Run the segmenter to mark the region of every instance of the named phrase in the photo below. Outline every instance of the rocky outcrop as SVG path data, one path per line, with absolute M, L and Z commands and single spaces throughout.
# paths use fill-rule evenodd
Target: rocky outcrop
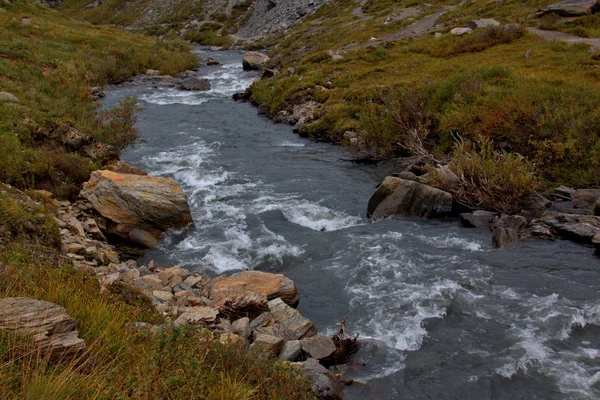
M 173 179 L 167 178 L 117 173 L 106 170 L 93 172 L 89 181 L 85 185 L 80 195 L 89 201 L 95 210 L 109 222 L 108 233 L 119 235 L 123 238 L 145 246 L 157 243 L 150 238 L 158 239 L 164 230 L 182 228 L 193 222 L 191 216 L 186 197 L 181 188 Z
M 566 0 L 547 6 L 546 9 L 541 13 L 556 13 L 562 16 L 570 17 L 577 16 L 582 16 L 591 14 L 596 12 L 600 9 L 600 5 L 598 0 Z
M 205 78 L 190 77 L 182 81 L 180 86 L 183 90 L 192 91 L 210 91 L 211 87 L 209 80 Z
M 367 213 L 374 220 L 382 219 L 396 214 L 429 218 L 436 218 L 447 217 L 453 213 L 453 198 L 451 194 L 446 192 L 415 181 L 409 181 L 390 176 L 386 178 L 378 188 L 369 201 Z
M 552 234 L 563 238 L 586 243 L 591 243 L 600 232 L 600 217 L 589 215 L 581 215 L 552 212 L 548 212 L 540 218 L 532 221 L 532 224 L 538 224 L 547 227 Z
M 69 316 L 63 307 L 50 302 L 28 298 L 8 298 L 0 299 L 0 328 L 20 334 L 32 336 L 33 344 L 40 348 L 42 352 L 49 354 L 55 361 L 70 361 L 81 356 L 86 346 L 84 340 L 78 337 L 77 326 L 77 321 Z
M 210 291 L 210 298 L 237 298 L 246 294 L 259 293 L 267 297 L 268 300 L 279 298 L 288 305 L 296 306 L 299 300 L 296 287 L 293 281 L 283 275 L 277 274 L 272 274 L 259 271 L 244 271 L 217 281 L 212 284 Z
M 587 214 L 599 216 L 600 214 L 600 189 L 579 189 L 574 192 L 572 196 L 573 207 L 573 211 L 582 214 Z
M 264 54 L 252 51 L 244 53 L 242 64 L 244 70 L 259 70 L 264 69 L 266 65 L 270 60 L 270 58 Z
M 287 29 L 300 22 L 307 16 L 315 12 L 326 0 L 255 0 L 248 11 L 249 18 L 243 24 L 239 30 L 238 35 L 248 38 L 258 38 Z

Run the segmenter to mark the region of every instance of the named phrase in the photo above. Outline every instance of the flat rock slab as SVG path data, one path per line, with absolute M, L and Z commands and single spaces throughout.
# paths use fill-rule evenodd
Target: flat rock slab
M 332 355 L 336 351 L 336 347 L 332 339 L 326 336 L 321 334 L 316 335 L 302 340 L 302 349 L 311 357 L 318 360 L 324 359 Z
M 302 351 L 302 342 L 299 340 L 293 340 L 285 343 L 278 357 L 280 360 L 293 362 L 297 360 L 300 355 Z
M 223 297 L 235 298 L 245 294 L 261 293 L 269 300 L 276 298 L 281 298 L 287 305 L 296 306 L 299 300 L 296 287 L 292 280 L 280 274 L 274 274 L 258 271 L 244 271 L 214 282 L 210 290 L 210 298 L 215 299 Z
M 212 308 L 208 307 L 196 306 L 198 307 L 192 307 L 185 312 L 180 315 L 174 323 L 177 325 L 210 324 L 214 323 L 219 313 L 218 311 Z
M 284 303 L 279 297 L 268 302 L 269 309 L 275 321 L 279 323 L 297 339 L 301 339 L 316 334 L 316 329 L 312 321 L 302 316 L 300 312 Z
M 5 92 L 0 91 L 0 101 L 17 102 L 19 102 L 19 99 L 11 93 Z
M 489 211 L 481 210 L 477 210 L 471 213 L 462 213 L 459 215 L 462 221 L 463 225 L 470 227 L 481 228 L 490 228 L 494 219 L 498 216 L 498 213 Z
M 28 298 L 5 298 L 0 300 L 0 328 L 26 335 L 31 335 L 35 344 L 45 351 L 49 352 L 53 359 L 66 361 L 78 357 L 86 349 L 85 341 L 78 337 L 77 326 L 77 321 L 68 315 L 64 308 L 56 304 L 50 302 Z
M 544 225 L 550 229 L 553 234 L 571 240 L 590 243 L 598 235 L 600 235 L 600 216 L 568 214 L 549 212 L 533 222 Z

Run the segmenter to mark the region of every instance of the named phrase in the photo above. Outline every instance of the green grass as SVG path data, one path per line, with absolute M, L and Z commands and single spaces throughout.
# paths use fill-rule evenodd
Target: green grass
M 12 5 L 0 4 L 0 90 L 14 94 L 20 99 L 19 103 L 0 102 L 0 145 L 7 155 L 0 160 L 0 181 L 22 188 L 39 188 L 51 190 L 60 197 L 75 197 L 80 184 L 87 179 L 90 171 L 99 167 L 88 158 L 75 155 L 48 139 L 56 132 L 67 127 L 72 127 L 94 135 L 105 143 L 121 148 L 132 141 L 132 125 L 135 120 L 135 107 L 126 104 L 111 112 L 97 113 L 91 94 L 91 87 L 129 78 L 150 68 L 157 69 L 166 74 L 176 74 L 197 64 L 197 60 L 189 51 L 189 45 L 183 41 L 171 40 L 156 40 L 109 27 L 95 27 L 87 23 L 75 21 L 34 2 L 19 0 Z M 21 15 L 32 16 L 32 24 L 25 26 L 21 24 Z
M 218 400 L 299 399 L 313 399 L 309 383 L 288 365 L 262 356 L 249 348 L 245 340 L 234 343 L 223 344 L 209 332 L 193 328 L 170 328 L 156 335 L 142 332 L 131 327 L 132 322 L 164 323 L 163 317 L 156 312 L 147 298 L 140 294 L 127 301 L 116 291 L 101 294 L 95 277 L 83 272 L 73 270 L 52 250 L 44 247 L 13 243 L 8 245 L 0 245 L 0 298 L 24 296 L 50 301 L 63 306 L 72 317 L 79 321 L 78 330 L 87 345 L 86 353 L 76 362 L 56 363 L 37 351 L 27 337 L 20 337 L 0 330 L 0 397 L 8 399 L 50 399 L 55 400 L 78 399 L 210 399 Z
M 377 159 L 407 154 L 401 128 L 389 115 L 404 113 L 406 106 L 386 99 L 385 92 L 402 93 L 419 92 L 424 100 L 420 110 L 427 123 L 428 137 L 425 149 L 437 158 L 450 157 L 454 147 L 455 134 L 475 143 L 482 137 L 491 140 L 495 151 L 520 154 L 533 164 L 542 187 L 563 184 L 579 187 L 600 185 L 600 151 L 599 82 L 600 72 L 595 66 L 598 62 L 588 51 L 588 46 L 548 42 L 517 28 L 493 28 L 458 37 L 446 33 L 439 39 L 430 34 L 418 38 L 365 45 L 371 36 L 380 37 L 391 31 L 381 23 L 401 2 L 382 2 L 368 12 L 375 18 L 360 21 L 349 15 L 354 2 L 338 1 L 323 7 L 314 17 L 295 28 L 272 48 L 270 56 L 281 63 L 280 70 L 295 69 L 294 75 L 283 73 L 273 79 L 257 82 L 251 88 L 253 100 L 274 115 L 283 110 L 290 111 L 293 105 L 312 100 L 321 102 L 321 109 L 316 121 L 303 127 L 301 133 L 338 143 L 342 142 L 345 130 L 357 130 L 365 142 L 364 149 Z M 549 1 L 525 2 L 525 9 L 519 10 L 521 2 L 491 3 L 477 0 L 443 16 L 448 30 L 473 18 L 494 17 L 504 22 L 524 21 L 527 14 L 546 6 Z M 343 60 L 332 60 L 326 53 L 330 50 L 344 49 Z M 431 10 L 439 9 L 444 3 L 435 3 Z M 317 85 L 328 87 L 326 91 L 318 90 Z M 371 107 L 380 111 L 365 112 Z

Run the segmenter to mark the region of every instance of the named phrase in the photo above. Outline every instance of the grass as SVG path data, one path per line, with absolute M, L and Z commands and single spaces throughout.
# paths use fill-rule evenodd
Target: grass
M 155 336 L 130 327 L 133 322 L 164 323 L 163 318 L 153 308 L 150 301 L 141 295 L 127 302 L 116 292 L 99 293 L 99 285 L 94 277 L 84 272 L 72 270 L 55 251 L 48 248 L 13 242 L 7 245 L 0 245 L 0 297 L 30 297 L 50 301 L 63 306 L 72 317 L 79 321 L 78 332 L 87 344 L 86 354 L 76 361 L 60 363 L 37 351 L 29 339 L 0 330 L 0 397 L 20 399 L 209 399 L 221 400 L 290 399 L 311 399 L 310 384 L 288 365 L 264 357 L 249 348 L 245 339 L 235 343 L 222 343 L 209 332 L 193 328 L 168 328 Z
M 414 99 L 422 99 L 417 112 L 422 114 L 421 126 L 427 133 L 422 147 L 436 160 L 453 158 L 455 136 L 459 135 L 474 144 L 483 136 L 498 154 L 518 154 L 535 167 L 535 174 L 541 188 L 563 184 L 578 187 L 596 187 L 600 185 L 600 136 L 598 110 L 600 103 L 598 62 L 585 45 L 573 45 L 545 41 L 514 26 L 483 29 L 461 37 L 448 34 L 449 29 L 475 18 L 494 17 L 503 22 L 534 24 L 525 17 L 551 3 L 547 1 L 489 3 L 485 1 L 470 2 L 442 16 L 447 24 L 445 34 L 438 38 L 430 34 L 414 39 L 404 39 L 392 42 L 369 42 L 370 37 L 383 37 L 391 31 L 381 22 L 404 2 L 368 2 L 367 12 L 374 18 L 362 20 L 349 14 L 355 6 L 354 2 L 338 1 L 323 7 L 314 17 L 293 29 L 270 52 L 271 59 L 279 60 L 281 72 L 294 67 L 294 74 L 283 73 L 273 79 L 257 82 L 251 88 L 253 100 L 273 115 L 306 101 L 314 100 L 322 103 L 316 121 L 303 127 L 300 133 L 341 144 L 345 130 L 358 131 L 364 151 L 379 159 L 410 154 L 411 137 L 396 117 L 412 107 L 397 100 L 407 93 L 419 93 Z M 341 51 L 345 59 L 334 60 L 326 55 L 328 50 Z M 452 2 L 437 2 L 419 17 Z M 317 89 L 317 85 L 327 87 L 325 91 Z M 388 93 L 395 93 L 395 101 Z
M 91 88 L 105 83 L 123 80 L 152 68 L 167 74 L 175 74 L 195 66 L 197 61 L 186 42 L 174 40 L 156 40 L 109 27 L 95 27 L 87 23 L 75 21 L 34 2 L 19 0 L 12 5 L 0 4 L 0 89 L 19 97 L 19 103 L 0 102 L 0 145 L 7 155 L 0 160 L 0 180 L 22 189 L 36 188 L 49 190 L 61 197 L 76 197 L 80 184 L 88 178 L 90 171 L 101 166 L 83 154 L 74 154 L 51 140 L 62 129 L 73 128 L 94 135 L 100 142 L 122 148 L 134 140 L 135 133 L 132 128 L 137 108 L 131 101 L 111 111 L 97 112 L 97 105 L 92 102 Z M 21 15 L 32 16 L 32 25 L 21 25 Z

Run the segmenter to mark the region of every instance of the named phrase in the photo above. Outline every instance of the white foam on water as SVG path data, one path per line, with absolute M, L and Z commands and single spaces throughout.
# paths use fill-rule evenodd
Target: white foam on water
M 209 99 L 207 95 L 208 92 L 201 92 L 187 91 L 171 88 L 165 89 L 157 89 L 153 92 L 148 94 L 143 94 L 139 96 L 140 100 L 144 101 L 151 104 L 160 105 L 171 105 L 176 104 L 195 105 L 199 105 L 207 102 Z
M 468 240 L 469 239 L 447 235 L 429 236 L 421 235 L 417 236 L 424 242 L 437 248 L 458 248 L 464 250 L 475 252 L 479 251 L 483 251 L 483 246 L 481 242 Z
M 287 141 L 283 141 L 283 142 L 276 144 L 276 146 L 281 147 L 305 147 L 305 144 L 296 142 Z
M 359 225 L 362 221 L 361 217 L 350 216 L 344 212 L 333 210 L 310 201 L 296 201 L 282 205 L 282 211 L 285 218 L 291 222 L 308 228 L 317 231 L 333 231 Z

